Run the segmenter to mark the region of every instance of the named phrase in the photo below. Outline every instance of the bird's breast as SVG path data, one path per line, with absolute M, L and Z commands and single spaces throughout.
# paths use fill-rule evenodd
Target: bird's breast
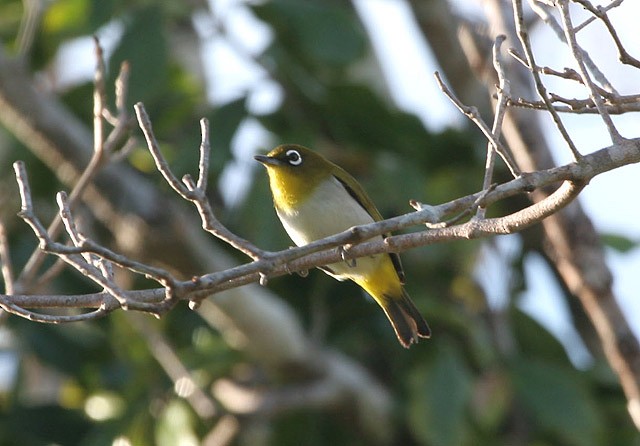
M 278 215 L 287 233 L 296 245 L 301 246 L 311 242 L 343 231 L 353 226 L 371 223 L 374 221 L 367 211 L 346 191 L 342 184 L 332 177 L 330 181 L 325 181 L 313 191 L 305 201 L 292 208 L 285 209 L 276 208 Z M 344 262 L 328 265 L 336 278 L 341 280 L 350 279 L 358 281 L 376 271 L 383 256 L 377 255 L 368 257 L 357 259 L 355 268 Z
M 297 203 L 297 206 L 288 208 L 277 208 L 277 213 L 287 232 L 296 245 L 301 246 L 315 240 L 323 238 L 345 230 L 353 226 L 371 223 L 374 221 L 367 211 L 346 191 L 342 184 L 333 177 L 331 179 L 323 182 L 312 191 L 304 201 Z

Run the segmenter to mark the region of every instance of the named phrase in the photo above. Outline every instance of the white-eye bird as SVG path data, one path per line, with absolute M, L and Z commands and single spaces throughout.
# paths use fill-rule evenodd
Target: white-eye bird
M 322 238 L 341 232 L 351 227 L 382 220 L 382 216 L 358 182 L 346 171 L 310 149 L 298 145 L 286 144 L 277 147 L 266 155 L 258 155 L 253 157 L 267 168 L 275 208 L 278 216 L 290 237 L 296 245 L 301 246 Z M 404 273 L 398 255 L 384 253 L 356 259 L 355 265 L 344 262 L 331 264 L 320 269 L 338 280 L 352 280 L 369 293 L 382 308 L 392 325 L 400 343 L 407 348 L 421 338 L 430 338 L 430 329 L 403 287 Z

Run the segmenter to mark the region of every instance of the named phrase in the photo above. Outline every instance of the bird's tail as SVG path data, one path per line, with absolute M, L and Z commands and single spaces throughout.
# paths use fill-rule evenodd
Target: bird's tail
M 399 341 L 405 348 L 409 348 L 412 343 L 417 343 L 420 338 L 429 338 L 431 335 L 431 331 L 428 325 L 414 304 L 405 290 L 401 287 L 402 293 L 401 297 L 396 296 L 384 295 L 382 299 L 378 300 L 394 329 Z

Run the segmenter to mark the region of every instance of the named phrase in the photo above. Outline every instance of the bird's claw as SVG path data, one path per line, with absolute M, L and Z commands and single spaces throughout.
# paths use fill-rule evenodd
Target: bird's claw
M 354 258 L 351 259 L 347 258 L 347 252 L 349 248 L 349 246 L 345 245 L 337 247 L 340 254 L 342 260 L 351 268 L 352 268 L 356 267 L 357 263 L 356 259 Z

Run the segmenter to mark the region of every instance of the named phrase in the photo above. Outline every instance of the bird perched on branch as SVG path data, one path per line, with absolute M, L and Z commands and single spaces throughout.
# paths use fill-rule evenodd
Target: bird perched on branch
M 312 150 L 298 145 L 287 144 L 278 146 L 266 155 L 258 155 L 254 158 L 266 167 L 276 212 L 286 231 L 296 245 L 301 246 L 311 242 L 343 231 L 353 226 L 366 224 L 382 220 L 382 216 L 358 182 L 344 170 Z M 430 329 L 403 287 L 404 275 L 399 256 L 394 253 L 383 253 L 357 259 L 354 263 L 343 262 L 330 264 L 320 269 L 338 280 L 352 280 L 369 293 L 385 312 L 401 344 L 407 348 L 421 338 L 430 338 Z

